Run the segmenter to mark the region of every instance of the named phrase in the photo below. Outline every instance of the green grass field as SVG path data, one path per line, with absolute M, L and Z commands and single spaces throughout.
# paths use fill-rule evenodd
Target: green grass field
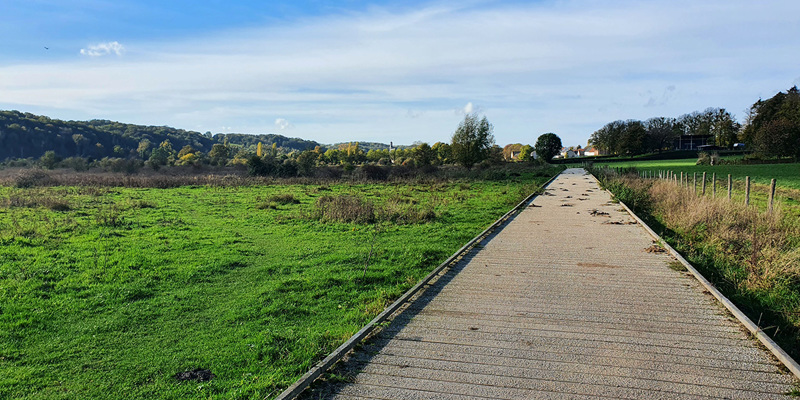
M 528 175 L 503 181 L 420 184 L 372 184 L 290 185 L 156 189 L 73 187 L 0 188 L 0 398 L 29 399 L 157 398 L 162 399 L 260 399 L 273 397 L 380 312 L 388 304 L 521 199 L 547 178 Z M 350 194 L 374 202 L 378 210 L 392 205 L 401 212 L 434 211 L 434 219 L 411 223 L 387 222 L 376 224 L 325 222 L 315 216 L 315 202 L 324 195 Z M 199 368 L 210 370 L 217 377 L 205 382 L 176 380 L 174 374 Z

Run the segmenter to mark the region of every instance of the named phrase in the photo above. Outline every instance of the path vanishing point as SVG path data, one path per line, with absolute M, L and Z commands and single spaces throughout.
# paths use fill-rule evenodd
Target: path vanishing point
M 306 391 L 304 398 L 367 399 L 692 399 L 718 398 L 735 399 L 783 399 L 794 388 L 797 380 L 747 334 L 740 324 L 692 276 L 668 267 L 675 259 L 653 243 L 652 237 L 581 168 L 563 172 L 528 207 L 466 255 L 405 308 L 382 331 L 359 348 L 337 367 L 338 373 L 352 376 L 341 383 L 317 384 L 313 391 Z

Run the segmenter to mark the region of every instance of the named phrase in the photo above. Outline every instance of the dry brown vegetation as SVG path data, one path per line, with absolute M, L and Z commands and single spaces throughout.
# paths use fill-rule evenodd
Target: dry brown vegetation
M 551 168 L 525 163 L 507 163 L 502 165 L 471 169 L 450 165 L 436 167 L 414 168 L 400 165 L 380 167 L 372 165 L 365 165 L 348 171 L 341 166 L 327 166 L 317 168 L 314 176 L 284 178 L 252 176 L 243 167 L 180 167 L 162 168 L 157 171 L 144 169 L 132 173 L 114 172 L 95 170 L 78 172 L 70 169 L 47 170 L 36 168 L 0 168 L 0 186 L 9 186 L 23 188 L 51 186 L 114 187 L 149 188 L 172 188 L 185 186 L 235 187 L 240 186 L 288 184 L 327 184 L 337 182 L 383 182 L 424 183 L 447 182 L 458 180 L 478 180 L 501 181 L 532 171 L 539 177 L 548 177 L 554 172 Z
M 740 283 L 752 290 L 767 289 L 788 284 L 793 285 L 800 283 L 800 251 L 797 247 L 797 239 L 800 235 L 797 223 L 784 217 L 779 205 L 773 213 L 758 212 L 754 207 L 747 207 L 742 204 L 731 202 L 724 198 L 715 198 L 698 196 L 685 189 L 677 189 L 674 184 L 663 181 L 655 181 L 649 188 L 655 211 L 671 229 L 688 236 L 704 240 L 706 244 L 719 249 L 725 257 L 747 266 L 747 278 Z
M 772 213 L 765 212 L 737 201 L 730 201 L 725 197 L 702 196 L 667 180 L 647 180 L 629 175 L 616 178 L 606 178 L 606 187 L 616 186 L 617 192 L 627 192 L 623 195 L 639 199 L 646 198 L 645 208 L 652 219 L 671 232 L 676 246 L 694 261 L 705 275 L 717 284 L 749 312 L 754 320 L 763 318 L 762 326 L 776 330 L 787 331 L 782 344 L 797 357 L 799 349 L 797 335 L 800 325 L 800 237 L 800 225 L 791 212 L 785 212 L 779 204 Z
M 647 190 L 651 203 L 651 208 L 665 226 L 678 233 L 697 242 L 702 241 L 704 245 L 712 246 L 720 250 L 726 258 L 747 265 L 748 277 L 741 283 L 752 289 L 761 289 L 773 287 L 782 283 L 800 283 L 800 251 L 797 247 L 797 240 L 800 235 L 800 227 L 793 220 L 784 217 L 780 203 L 772 213 L 760 212 L 755 208 L 719 197 L 700 196 L 687 189 L 678 187 L 674 183 L 662 180 L 650 181 L 627 177 L 621 179 L 625 185 L 635 190 Z
M 386 222 L 392 222 L 398 224 L 412 224 L 429 222 L 436 218 L 433 204 L 418 204 L 416 200 L 405 198 L 398 194 L 393 195 L 385 201 L 378 204 L 370 200 L 361 197 L 348 194 L 341 195 L 328 195 L 318 198 L 315 203 L 312 218 L 325 222 L 365 223 Z

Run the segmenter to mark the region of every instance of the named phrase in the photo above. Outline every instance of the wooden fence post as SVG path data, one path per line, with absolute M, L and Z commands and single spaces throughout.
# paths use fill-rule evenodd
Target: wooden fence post
M 706 172 L 703 172 L 702 177 L 702 195 L 704 196 L 706 192 Z
M 768 209 L 770 213 L 773 211 L 774 198 L 775 194 L 776 186 L 776 181 L 775 179 L 771 179 L 770 189 L 769 198 L 769 202 Z
M 716 172 L 712 173 L 712 195 L 715 199 L 716 195 L 717 187 L 716 176 Z
M 749 206 L 750 194 L 750 177 L 748 176 L 746 176 L 745 185 L 745 205 L 748 206 Z
M 697 189 L 697 175 L 696 171 L 693 175 L 693 187 L 692 189 L 693 193 L 696 193 Z
M 732 181 L 731 174 L 728 174 L 727 185 L 727 197 L 729 201 L 732 199 Z

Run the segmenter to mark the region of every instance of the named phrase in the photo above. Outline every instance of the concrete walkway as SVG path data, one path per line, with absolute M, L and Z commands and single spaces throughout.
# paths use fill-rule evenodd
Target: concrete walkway
M 305 394 L 309 398 L 386 399 L 580 399 L 587 398 L 652 399 L 716 398 L 747 399 L 785 398 L 795 381 L 791 375 L 781 372 L 776 361 L 746 335 L 735 320 L 690 276 L 668 268 L 673 259 L 654 245 L 651 237 L 580 168 L 562 173 L 541 196 L 500 231 L 471 252 L 404 311 L 388 327 L 340 366 L 340 373 L 352 372 L 352 382 L 336 384 Z

